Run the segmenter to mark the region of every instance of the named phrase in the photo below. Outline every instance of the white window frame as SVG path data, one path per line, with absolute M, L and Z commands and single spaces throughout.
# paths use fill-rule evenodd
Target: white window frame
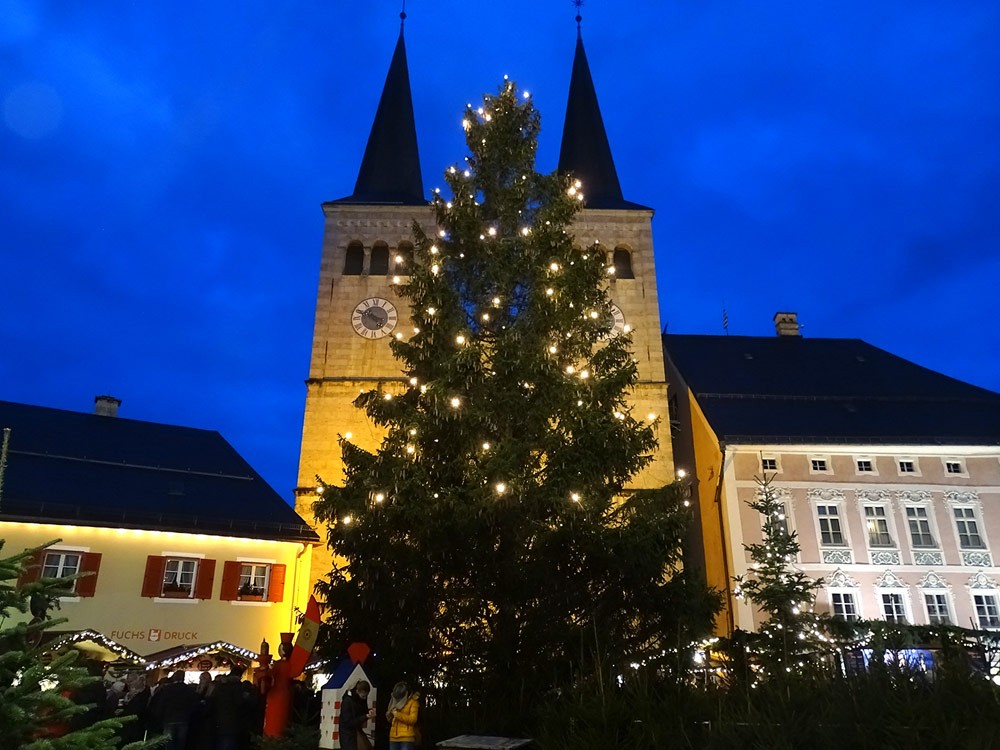
M 879 474 L 877 462 L 874 456 L 866 455 L 857 455 L 853 457 L 856 476 L 878 476 Z M 871 468 L 868 470 L 861 470 L 861 463 L 863 461 L 869 463 Z
M 85 551 L 66 548 L 49 548 L 45 550 L 42 562 L 40 577 L 57 580 L 66 577 L 75 576 L 80 572 Z M 56 575 L 46 575 L 46 568 L 51 567 L 48 563 L 49 557 L 59 557 L 58 561 L 55 566 L 56 570 Z M 78 578 L 68 582 L 68 587 L 64 590 L 68 596 L 75 595 Z M 77 557 L 76 567 L 67 573 L 66 558 L 69 554 Z
M 917 458 L 913 456 L 895 456 L 894 461 L 898 476 L 903 477 L 921 477 L 922 475 L 920 468 L 920 464 Z M 913 466 L 913 472 L 904 472 L 902 469 L 902 465 L 905 461 Z
M 816 528 L 820 549 L 836 549 L 851 548 L 851 541 L 848 534 L 846 518 L 844 511 L 844 503 L 836 500 L 819 500 L 814 503 L 814 510 L 816 521 Z M 822 518 L 832 518 L 832 516 L 820 516 L 819 511 L 819 507 L 831 507 L 835 508 L 837 512 L 836 517 L 842 542 L 838 544 L 833 542 L 828 543 L 823 541 Z
M 861 505 L 862 519 L 865 529 L 866 544 L 869 550 L 899 550 L 899 545 L 893 517 L 890 505 L 886 502 L 875 502 L 868 500 L 862 500 Z M 872 541 L 872 536 L 869 526 L 868 508 L 882 511 L 881 515 L 875 513 L 870 517 L 876 520 L 881 520 L 885 522 L 885 533 L 889 538 L 889 544 L 877 544 Z
M 941 551 L 940 531 L 936 527 L 934 509 L 930 502 L 902 502 L 904 520 L 906 524 L 908 545 L 912 551 Z M 910 527 L 910 520 L 909 512 L 912 508 L 914 511 L 921 510 L 925 511 L 925 517 L 916 519 L 917 521 L 926 520 L 930 536 L 934 543 L 933 545 L 919 545 L 915 543 L 913 531 Z
M 876 587 L 875 592 L 876 598 L 879 608 L 879 613 L 880 619 L 897 624 L 912 624 L 913 622 L 909 598 L 909 592 L 907 588 L 897 587 Z M 894 620 L 889 620 L 886 611 L 886 603 L 884 599 L 887 596 L 898 596 L 900 605 L 902 610 L 902 622 Z
M 830 456 L 826 455 L 810 455 L 807 459 L 809 462 L 809 473 L 812 475 L 828 475 L 833 474 L 833 471 Z M 816 469 L 812 463 L 816 461 L 820 461 L 824 462 L 825 469 Z
M 243 570 L 244 566 L 248 566 L 252 569 L 257 568 L 263 568 L 263 584 L 260 588 L 262 588 L 261 601 L 268 601 L 268 597 L 271 574 L 272 564 L 268 562 L 245 560 L 239 561 L 240 567 L 240 580 L 237 589 L 237 594 L 239 597 L 248 596 L 256 596 L 256 594 L 244 594 L 243 591 L 245 574 Z M 251 570 L 249 578 L 252 579 L 257 577 L 255 571 Z
M 948 589 L 938 588 L 920 588 L 921 599 L 927 624 L 934 625 L 955 625 L 955 611 L 954 604 L 951 593 Z M 927 596 L 944 597 L 944 605 L 947 611 L 948 618 L 947 622 L 941 623 L 936 623 L 932 621 L 930 610 L 926 601 Z
M 959 552 L 968 551 L 981 551 L 986 552 L 990 551 L 986 535 L 981 510 L 975 503 L 952 503 L 950 507 L 951 520 Z M 956 511 L 963 511 L 964 520 L 972 520 L 976 525 L 977 534 L 982 545 L 977 547 L 963 545 L 961 539 L 962 535 L 959 529 L 959 520 Z M 967 515 L 971 511 L 971 516 Z
M 836 611 L 836 606 L 834 600 L 835 595 L 852 597 L 855 613 L 853 618 L 842 617 L 844 619 L 849 622 L 856 622 L 862 619 L 862 610 L 860 593 L 858 589 L 847 587 L 828 587 L 827 592 L 829 605 L 829 609 L 831 616 L 840 617 Z
M 191 557 L 179 555 L 166 556 L 163 577 L 160 588 L 161 597 L 175 599 L 194 599 L 195 590 L 197 586 L 198 575 L 200 567 L 201 559 L 197 557 Z M 175 573 L 178 579 L 185 574 L 183 567 L 188 563 L 192 564 L 192 569 L 190 573 L 191 579 L 190 589 L 186 597 L 178 594 L 181 592 L 170 592 L 169 596 L 165 589 L 168 584 L 168 578 L 171 572 L 170 569 L 171 563 L 178 563 L 178 569 Z
M 1000 629 L 1000 598 L 996 589 L 974 589 L 970 591 L 970 597 L 972 604 L 977 626 L 982 629 Z M 996 612 L 994 619 L 996 623 L 983 625 L 981 619 L 979 607 L 976 601 L 976 597 L 988 597 L 992 599 L 992 605 Z
M 969 476 L 967 464 L 964 458 L 957 457 L 942 457 L 942 466 L 945 477 L 962 478 L 968 478 Z M 950 472 L 948 466 L 951 462 L 959 465 L 960 471 L 956 472 Z
M 776 454 L 761 454 L 759 457 L 759 465 L 761 473 L 768 472 L 778 474 L 782 473 L 782 466 L 780 456 Z M 766 461 L 774 461 L 774 468 L 765 468 L 764 463 Z

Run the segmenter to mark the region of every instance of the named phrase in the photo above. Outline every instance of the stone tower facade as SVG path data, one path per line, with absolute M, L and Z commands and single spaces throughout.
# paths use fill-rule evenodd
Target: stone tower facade
M 353 195 L 324 205 L 325 226 L 296 495 L 296 512 L 315 526 L 312 505 L 316 498 L 316 476 L 331 484 L 342 480 L 343 468 L 338 437 L 347 437 L 359 447 L 375 451 L 384 435 L 352 404 L 360 391 L 378 387 L 391 390 L 402 385 L 401 367 L 387 345 L 391 336 L 412 332 L 409 309 L 394 291 L 412 251 L 412 225 L 415 220 L 430 230 L 435 216 L 423 195 L 404 43 L 400 34 Z M 583 182 L 588 207 L 579 214 L 574 231 L 580 245 L 600 242 L 617 268 L 608 290 L 619 310 L 617 323 L 631 328 L 640 380 L 633 397 L 635 416 L 644 419 L 652 415 L 660 420 L 659 447 L 651 464 L 632 482 L 635 489 L 660 487 L 674 480 L 673 470 L 651 225 L 653 210 L 623 200 L 583 46 L 578 38 L 559 165 L 560 170 L 574 172 Z M 332 569 L 332 558 L 325 548 L 313 552 L 313 577 L 318 581 Z M 316 529 L 325 541 L 324 529 Z

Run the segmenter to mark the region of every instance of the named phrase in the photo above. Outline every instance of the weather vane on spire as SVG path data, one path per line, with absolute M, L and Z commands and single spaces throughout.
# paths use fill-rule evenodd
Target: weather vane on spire
M 584 0 L 572 0 L 572 3 L 577 10 L 577 14 L 575 19 L 578 25 L 578 31 L 582 20 L 581 9 L 584 4 Z

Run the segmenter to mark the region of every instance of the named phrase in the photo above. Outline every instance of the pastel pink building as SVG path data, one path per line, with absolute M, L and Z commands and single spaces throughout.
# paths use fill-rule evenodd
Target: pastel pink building
M 793 313 L 776 315 L 778 337 L 665 336 L 673 420 L 679 431 L 674 443 L 676 464 L 692 477 L 697 530 L 688 564 L 703 571 L 709 583 L 726 594 L 726 609 L 718 623 L 720 632 L 755 629 L 760 619 L 749 603 L 732 596 L 732 576 L 745 575 L 751 565 L 744 546 L 761 540 L 761 517 L 748 504 L 759 490 L 757 478 L 768 475 L 784 504 L 789 529 L 796 533 L 801 549 L 795 567 L 823 581 L 815 608 L 848 619 L 878 619 L 915 623 L 950 623 L 966 627 L 1000 629 L 1000 395 L 941 375 L 855 339 L 803 339 Z

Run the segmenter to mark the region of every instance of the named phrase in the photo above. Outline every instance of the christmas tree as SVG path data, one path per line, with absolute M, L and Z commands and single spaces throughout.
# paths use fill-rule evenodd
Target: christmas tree
M 795 532 L 789 530 L 786 515 L 787 509 L 773 483 L 773 474 L 757 480 L 758 488 L 754 501 L 748 504 L 762 517 L 762 539 L 759 543 L 744 545 L 752 561 L 749 575 L 735 577 L 736 596 L 745 598 L 758 607 L 768 618 L 758 630 L 757 637 L 749 640 L 752 649 L 751 660 L 757 667 L 762 677 L 800 673 L 806 666 L 812 666 L 811 659 L 826 638 L 821 629 L 821 618 L 813 610 L 816 590 L 822 585 L 822 581 L 811 577 L 794 567 L 800 548 Z
M 48 619 L 44 612 L 65 593 L 66 579 L 42 579 L 19 587 L 17 583 L 23 568 L 41 547 L 0 559 L 0 748 L 27 750 L 104 750 L 118 746 L 117 733 L 121 726 L 120 720 L 104 720 L 82 727 L 80 720 L 89 708 L 72 701 L 72 692 L 100 678 L 91 676 L 85 668 L 76 665 L 77 651 L 71 650 L 66 654 L 50 657 L 44 655 L 37 645 L 44 631 L 65 622 L 65 619 Z M 30 620 L 11 624 L 7 621 L 14 613 L 28 614 L 29 610 L 36 616 Z
M 344 486 L 321 485 L 315 513 L 329 525 L 329 542 L 338 564 L 321 588 L 341 641 L 369 641 L 387 670 L 458 689 L 472 701 L 526 700 L 580 672 L 596 656 L 616 669 L 664 652 L 666 632 L 671 643 L 691 640 L 691 630 L 709 626 L 712 604 L 707 592 L 689 584 L 679 571 L 680 543 L 687 516 L 677 488 L 626 493 L 627 482 L 651 460 L 657 421 L 633 417 L 628 398 L 637 378 L 629 331 L 614 336 L 607 282 L 614 269 L 601 246 L 578 247 L 569 226 L 585 201 L 586 186 L 568 175 L 536 173 L 534 165 L 540 119 L 528 96 L 508 80 L 476 110 L 470 104 L 462 122 L 471 155 L 444 174 L 451 196 L 435 191 L 436 228 L 414 226 L 415 256 L 397 291 L 411 306 L 413 327 L 389 342 L 405 376 L 399 384 L 362 393 L 355 402 L 387 435 L 378 451 L 370 454 L 343 438 Z

